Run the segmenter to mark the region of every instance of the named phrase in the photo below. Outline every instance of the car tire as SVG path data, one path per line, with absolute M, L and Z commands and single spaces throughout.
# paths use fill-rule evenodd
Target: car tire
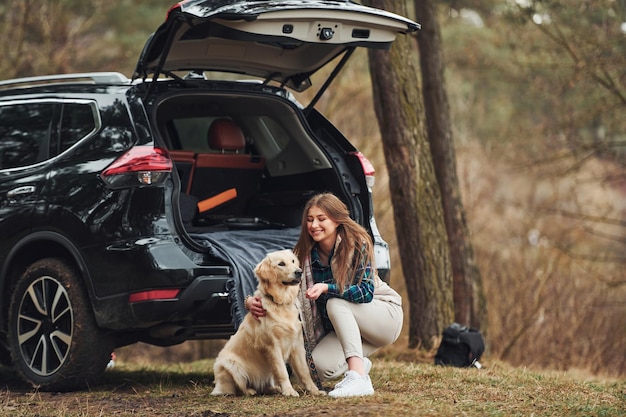
M 21 376 L 35 387 L 45 391 L 66 391 L 82 388 L 96 381 L 104 371 L 110 359 L 113 346 L 96 324 L 87 295 L 83 288 L 79 274 L 72 267 L 62 260 L 54 258 L 46 258 L 38 261 L 29 266 L 17 282 L 11 298 L 9 310 L 9 345 L 13 360 L 13 364 Z

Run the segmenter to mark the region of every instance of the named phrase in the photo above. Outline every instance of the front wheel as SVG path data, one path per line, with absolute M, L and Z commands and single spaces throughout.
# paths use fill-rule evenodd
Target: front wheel
M 81 388 L 94 381 L 101 375 L 110 359 L 112 346 L 97 326 L 93 317 L 88 297 L 82 287 L 80 278 L 73 268 L 60 259 L 48 258 L 36 262 L 29 267 L 19 279 L 13 292 L 9 309 L 9 345 L 13 359 L 13 364 L 23 378 L 42 390 L 64 391 Z

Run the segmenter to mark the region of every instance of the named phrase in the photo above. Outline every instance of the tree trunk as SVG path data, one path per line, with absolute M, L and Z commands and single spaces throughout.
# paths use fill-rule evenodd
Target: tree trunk
M 370 50 L 369 54 L 375 109 L 383 140 L 383 148 L 389 175 L 389 183 L 400 254 L 409 301 L 409 348 L 420 347 L 427 349 L 433 348 L 433 337 L 439 336 L 453 318 L 452 279 L 448 248 L 441 200 L 425 130 L 424 111 L 420 92 L 414 41 L 411 37 L 399 35 L 390 51 Z M 381 0 L 369 0 L 369 4 L 375 7 L 387 9 L 401 15 L 407 15 L 406 1 L 385 3 Z
M 432 0 L 416 0 L 414 4 L 416 16 L 419 16 L 422 28 L 418 33 L 418 42 L 423 88 L 423 94 L 428 138 L 437 180 L 440 190 L 451 259 L 453 279 L 454 318 L 456 322 L 487 330 L 487 310 L 480 272 L 476 264 L 465 212 L 460 194 L 455 152 L 452 134 L 449 106 L 445 89 L 444 70 L 440 30 L 436 12 L 436 6 Z

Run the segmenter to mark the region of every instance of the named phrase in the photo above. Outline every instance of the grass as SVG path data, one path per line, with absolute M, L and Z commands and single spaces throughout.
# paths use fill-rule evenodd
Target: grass
M 0 374 L 0 382 L 5 386 L 0 395 L 0 416 L 22 417 L 137 416 L 214 417 L 265 416 L 404 416 L 623 416 L 626 412 L 626 380 L 587 380 L 560 373 L 548 373 L 512 368 L 500 363 L 490 364 L 481 370 L 437 367 L 427 364 L 375 358 L 371 375 L 376 391 L 374 396 L 362 398 L 336 399 L 303 395 L 299 398 L 284 398 L 280 396 L 240 397 L 212 397 L 212 359 L 166 365 L 122 363 L 106 373 L 102 384 L 85 391 L 69 393 L 46 393 L 37 391 L 15 382 L 16 375 L 5 367 Z M 329 389 L 332 384 L 327 383 L 324 388 Z

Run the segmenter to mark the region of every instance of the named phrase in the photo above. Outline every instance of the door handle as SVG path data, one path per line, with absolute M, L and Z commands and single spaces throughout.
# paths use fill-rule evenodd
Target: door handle
M 22 186 L 11 190 L 7 192 L 7 197 L 10 198 L 17 198 L 26 196 L 31 194 L 35 192 L 35 186 Z

